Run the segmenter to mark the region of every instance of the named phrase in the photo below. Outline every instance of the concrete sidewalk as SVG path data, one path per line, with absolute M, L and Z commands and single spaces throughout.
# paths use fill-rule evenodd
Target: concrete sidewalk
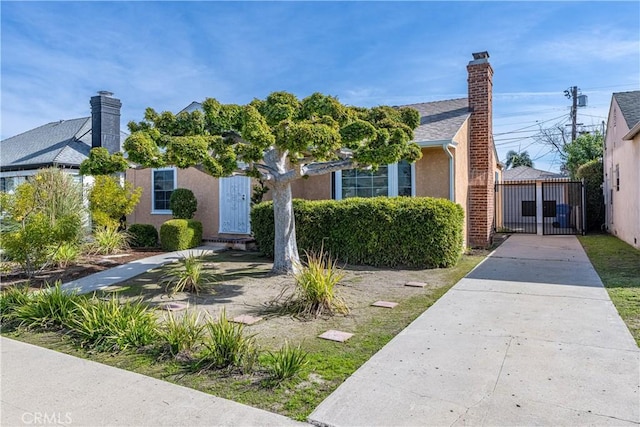
M 110 426 L 288 426 L 305 425 L 279 415 L 142 375 L 5 338 L 0 338 L 1 357 L 0 425 L 9 427 L 27 425 Z
M 313 412 L 309 419 L 313 424 L 335 426 L 504 425 L 636 425 L 640 424 L 640 352 L 575 236 L 539 236 L 513 235 L 487 259 L 360 368 Z

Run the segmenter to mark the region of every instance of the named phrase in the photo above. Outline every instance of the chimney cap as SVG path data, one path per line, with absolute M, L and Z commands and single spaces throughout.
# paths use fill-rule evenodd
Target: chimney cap
M 101 90 L 96 93 L 101 96 L 111 97 L 115 94 L 112 92 L 104 90 Z
M 481 52 L 477 52 L 472 54 L 474 60 L 487 59 L 489 58 L 489 54 L 487 51 L 483 51 Z

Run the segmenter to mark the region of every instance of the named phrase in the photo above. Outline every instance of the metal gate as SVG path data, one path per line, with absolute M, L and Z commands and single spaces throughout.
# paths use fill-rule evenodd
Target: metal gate
M 496 232 L 537 234 L 540 230 L 543 235 L 573 234 L 579 234 L 583 232 L 584 226 L 584 204 L 583 183 L 578 181 L 554 180 L 537 181 L 509 181 L 495 184 L 495 206 L 494 223 Z
M 584 228 L 584 210 L 583 183 L 579 181 L 543 181 L 542 186 L 543 230 L 543 235 L 555 235 L 578 234 L 582 233 Z
M 535 181 L 519 181 L 515 182 L 510 182 L 496 183 L 495 188 L 495 227 L 497 232 L 516 233 L 524 233 L 537 234 L 537 228 L 536 210 L 537 202 L 537 194 Z

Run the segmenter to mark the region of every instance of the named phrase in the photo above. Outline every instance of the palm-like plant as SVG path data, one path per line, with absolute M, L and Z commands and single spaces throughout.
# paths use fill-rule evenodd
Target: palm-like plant
M 520 166 L 524 166 L 533 167 L 533 162 L 529 155 L 527 151 L 519 152 L 521 153 L 511 150 L 507 153 L 506 158 L 505 165 L 507 169 L 516 167 Z

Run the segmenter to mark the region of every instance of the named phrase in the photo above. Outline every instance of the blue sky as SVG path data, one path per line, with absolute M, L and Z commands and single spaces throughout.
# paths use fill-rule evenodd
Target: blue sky
M 473 52 L 488 50 L 494 71 L 494 135 L 501 159 L 509 149 L 528 151 L 538 168 L 557 171 L 559 160 L 532 137 L 540 126 L 568 123 L 570 102 L 562 91 L 576 84 L 589 99 L 589 106 L 579 109 L 578 120 L 591 130 L 606 119 L 612 93 L 640 89 L 640 2 L 626 2 L 123 2 L 1 2 L 1 138 L 7 138 L 48 122 L 90 115 L 89 98 L 99 90 L 110 90 L 123 102 L 122 123 L 141 120 L 146 107 L 177 112 L 191 102 L 213 97 L 225 103 L 244 103 L 282 89 L 303 97 L 317 91 L 337 96 L 344 103 L 363 106 L 394 105 L 467 97 L 466 66 Z

